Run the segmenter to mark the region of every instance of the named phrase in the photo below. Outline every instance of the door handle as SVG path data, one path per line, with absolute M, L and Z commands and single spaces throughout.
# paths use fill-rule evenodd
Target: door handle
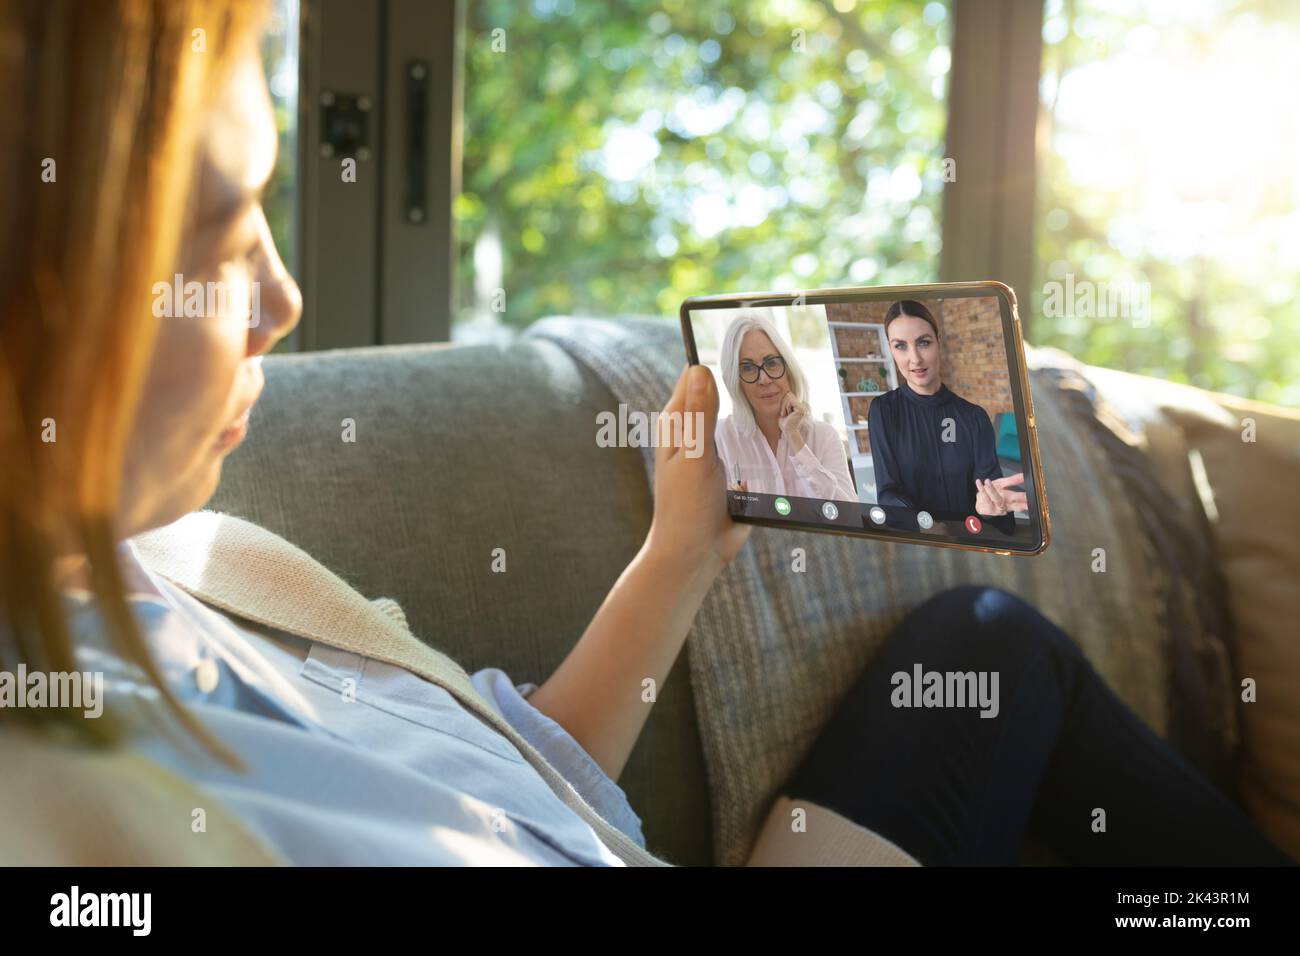
M 425 60 L 412 60 L 407 63 L 405 98 L 405 151 L 404 192 L 405 214 L 408 224 L 423 224 L 427 218 L 427 199 L 428 139 L 427 130 L 429 67 Z

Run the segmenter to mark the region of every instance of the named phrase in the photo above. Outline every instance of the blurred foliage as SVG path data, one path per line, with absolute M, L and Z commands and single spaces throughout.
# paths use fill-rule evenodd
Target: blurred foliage
M 468 0 L 465 52 L 464 173 L 459 200 L 456 338 L 495 337 L 556 313 L 674 315 L 684 296 L 717 292 L 934 281 L 937 275 L 951 15 L 945 2 L 866 0 Z M 1045 0 L 1035 287 L 1024 296 L 1030 339 L 1094 363 L 1285 404 L 1300 405 L 1300 115 L 1288 101 L 1299 78 L 1300 6 L 1288 0 Z M 265 202 L 273 233 L 291 270 L 296 268 L 295 119 L 296 38 L 272 25 L 266 55 L 282 137 L 280 167 Z M 1043 315 L 1045 284 L 1068 276 L 1102 293 L 1136 280 L 1150 288 L 1149 324 L 1119 316 Z M 278 25 L 297 23 L 297 0 L 276 0 Z
M 1295 3 L 1212 0 L 1196 3 L 1048 0 L 1045 19 L 1036 251 L 1038 275 L 1029 335 L 1034 344 L 1059 346 L 1084 361 L 1273 402 L 1300 406 L 1300 208 L 1300 116 L 1294 106 L 1300 10 Z M 1130 276 L 1150 283 L 1150 325 L 1115 317 L 1043 316 L 1043 284 L 1069 274 L 1077 281 L 1121 284 Z
M 491 334 L 494 323 L 516 328 L 556 313 L 675 315 L 683 297 L 694 294 L 838 285 L 933 281 L 937 275 L 949 27 L 947 4 L 805 0 L 627 0 L 599 3 L 588 0 L 469 0 L 466 40 L 463 191 L 456 206 L 459 235 L 457 338 Z M 497 289 L 505 291 L 504 311 L 491 309 Z

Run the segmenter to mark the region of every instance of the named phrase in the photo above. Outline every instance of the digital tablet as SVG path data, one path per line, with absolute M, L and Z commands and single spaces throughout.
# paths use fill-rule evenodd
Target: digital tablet
M 681 323 L 689 362 L 709 367 L 719 388 L 720 406 L 714 442 L 725 473 L 729 511 L 736 520 L 771 526 L 1009 554 L 1040 554 L 1049 546 L 1050 524 L 1016 299 L 1010 286 L 993 281 L 717 295 L 688 298 L 681 306 Z

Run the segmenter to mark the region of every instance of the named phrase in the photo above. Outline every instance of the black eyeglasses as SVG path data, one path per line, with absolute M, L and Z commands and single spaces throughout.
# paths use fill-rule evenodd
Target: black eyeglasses
M 780 379 L 785 374 L 786 368 L 783 358 L 774 355 L 766 358 L 760 367 L 748 360 L 740 362 L 739 373 L 741 381 L 750 384 L 757 382 L 760 376 L 760 371 L 766 371 L 769 378 L 773 380 Z

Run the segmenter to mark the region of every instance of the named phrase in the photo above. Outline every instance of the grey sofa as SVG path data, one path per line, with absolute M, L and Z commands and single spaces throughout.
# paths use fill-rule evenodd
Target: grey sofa
M 640 450 L 597 447 L 596 413 L 617 408 L 617 400 L 591 371 L 553 342 L 526 336 L 508 345 L 388 347 L 269 357 L 266 392 L 253 414 L 249 438 L 227 461 L 220 488 L 208 507 L 250 519 L 296 543 L 370 597 L 387 596 L 400 603 L 414 632 L 470 669 L 500 666 L 518 683 L 544 681 L 576 640 L 650 528 L 652 502 Z M 1088 369 L 1124 420 L 1095 425 L 1092 437 L 1109 449 L 1098 459 L 1125 473 L 1150 513 L 1180 529 L 1174 546 L 1151 552 L 1148 561 L 1187 566 L 1186 554 L 1203 556 L 1205 580 L 1177 571 L 1187 590 L 1207 593 L 1225 588 L 1235 617 L 1225 652 L 1199 653 L 1228 691 L 1242 673 L 1280 675 L 1285 687 L 1299 680 L 1293 640 L 1279 642 L 1277 621 L 1295 620 L 1288 606 L 1295 560 L 1272 543 L 1279 505 L 1253 509 L 1259 489 L 1293 484 L 1300 458 L 1283 458 L 1267 473 L 1259 456 L 1242 460 L 1236 422 L 1244 413 L 1268 422 L 1259 432 L 1283 453 L 1300 450 L 1300 415 L 1123 373 Z M 642 821 L 650 850 L 679 865 L 713 864 L 710 794 L 689 673 L 688 641 L 620 780 Z M 1239 778 L 1267 797 L 1247 795 L 1249 807 L 1283 845 L 1300 846 L 1300 816 L 1286 788 L 1300 773 L 1284 740 L 1298 732 L 1285 698 L 1274 697 L 1238 730 L 1232 711 L 1214 739 L 1231 760 L 1215 777 L 1230 792 Z M 1051 492 L 1053 514 L 1091 520 L 1086 493 L 1095 475 L 1064 481 L 1059 474 Z M 1204 451 L 1211 484 L 1229 520 L 1208 528 L 1188 459 Z M 1154 631 L 1126 635 L 1165 659 L 1176 685 L 1195 668 Z M 1204 728 L 1172 739 L 1188 755 L 1215 750 Z M 1172 713 L 1202 714 L 1171 691 Z M 492 573 L 496 548 L 506 551 L 507 573 Z M 1029 848 L 1025 862 L 1055 862 Z M 1047 565 L 1016 565 L 1035 575 Z M 1175 622 L 1171 633 L 1193 635 Z

